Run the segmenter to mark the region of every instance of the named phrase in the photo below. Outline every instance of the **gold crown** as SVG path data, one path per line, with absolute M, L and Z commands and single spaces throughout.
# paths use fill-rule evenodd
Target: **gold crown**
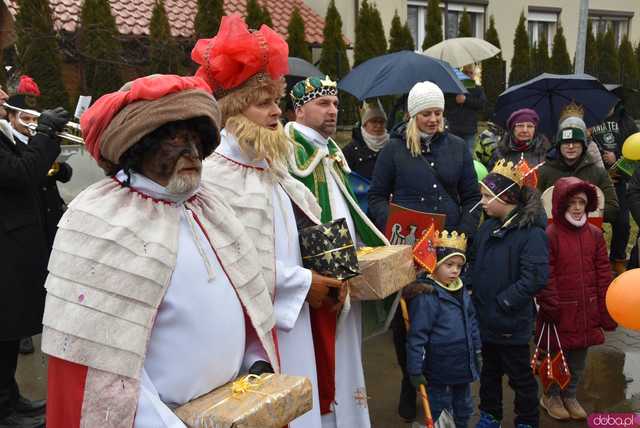
M 560 123 L 569 117 L 577 117 L 581 119 L 584 117 L 584 108 L 580 105 L 579 105 L 572 101 L 572 102 L 567 105 L 561 110 L 558 123 Z
M 435 246 L 438 247 L 442 247 L 451 248 L 459 250 L 464 253 L 466 251 L 467 241 L 466 235 L 463 233 L 459 235 L 456 230 L 450 233 L 444 229 L 442 232 L 436 233 Z
M 497 162 L 491 172 L 501 175 L 513 181 L 519 185 L 523 182 L 524 176 L 523 171 L 518 168 L 514 163 L 510 161 L 506 161 L 505 159 L 501 159 L 497 161 Z

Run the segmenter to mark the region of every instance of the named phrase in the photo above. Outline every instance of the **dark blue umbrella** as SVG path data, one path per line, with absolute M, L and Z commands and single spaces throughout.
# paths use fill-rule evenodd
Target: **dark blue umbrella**
M 495 120 L 498 124 L 506 129 L 506 122 L 511 113 L 519 109 L 530 108 L 536 111 L 540 117 L 540 123 L 537 129 L 551 139 L 555 139 L 560 112 L 567 104 L 574 102 L 584 108 L 585 114 L 583 118 L 588 128 L 601 123 L 607 116 L 618 100 L 616 96 L 609 92 L 601 82 L 590 75 L 582 74 L 559 75 L 544 73 L 524 83 L 509 88 L 498 97 L 495 109 Z
M 373 58 L 357 66 L 338 83 L 338 88 L 352 94 L 360 100 L 389 95 L 400 95 L 408 93 L 416 83 L 424 81 L 431 81 L 439 86 L 446 93 L 459 94 L 468 93 L 464 86 L 456 76 L 449 64 L 443 61 L 410 51 L 401 51 Z

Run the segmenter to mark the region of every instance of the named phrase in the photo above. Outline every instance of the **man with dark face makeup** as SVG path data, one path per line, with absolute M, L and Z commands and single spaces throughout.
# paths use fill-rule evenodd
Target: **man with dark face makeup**
M 139 428 L 185 427 L 171 409 L 192 400 L 236 378 L 241 370 L 256 374 L 279 370 L 273 333 L 274 319 L 272 302 L 258 263 L 256 250 L 238 219 L 220 197 L 199 185 L 203 159 L 211 153 L 219 140 L 220 113 L 207 84 L 198 77 L 150 76 L 126 84 L 119 92 L 105 95 L 83 114 L 81 125 L 88 150 L 110 177 L 93 185 L 75 198 L 61 221 L 49 267 L 42 347 L 49 357 L 47 426 L 51 428 L 77 426 Z

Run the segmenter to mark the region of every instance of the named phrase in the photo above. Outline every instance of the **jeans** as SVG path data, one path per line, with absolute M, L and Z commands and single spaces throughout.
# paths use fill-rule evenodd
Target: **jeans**
M 18 386 L 15 380 L 15 375 L 19 349 L 19 340 L 12 340 L 10 341 L 0 341 L 0 419 L 5 417 L 12 413 L 14 406 L 18 399 L 19 393 Z
M 629 208 L 626 197 L 627 187 L 627 181 L 619 181 L 615 185 L 615 189 L 619 205 L 619 212 L 615 220 L 612 224 L 612 230 L 610 256 L 610 260 L 627 260 L 627 252 L 626 250 L 630 235 L 630 215 Z
M 565 350 L 564 353 L 571 376 L 570 382 L 564 390 L 561 390 L 559 386 L 555 383 L 549 387 L 548 395 L 555 396 L 560 396 L 564 398 L 575 398 L 576 394 L 577 386 L 582 376 L 586 363 L 588 348 L 581 349 Z
M 516 417 L 513 425 L 527 424 L 537 428 L 539 424 L 538 393 L 538 385 L 535 379 L 530 366 L 530 353 L 528 345 L 508 345 L 482 342 L 482 349 L 483 364 L 480 381 L 480 410 L 490 414 L 498 420 L 502 420 L 503 413 L 502 404 L 502 377 L 506 374 L 509 379 L 509 385 L 515 392 L 514 404 Z
M 456 428 L 467 428 L 470 418 L 473 413 L 473 403 L 471 393 L 471 384 L 446 385 L 438 384 L 432 384 L 428 382 L 427 391 L 432 414 L 433 421 L 436 422 L 442 411 L 446 408 L 453 417 Z

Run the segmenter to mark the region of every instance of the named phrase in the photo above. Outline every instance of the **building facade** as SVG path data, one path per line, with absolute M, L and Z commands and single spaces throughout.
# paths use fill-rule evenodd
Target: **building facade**
M 507 69 L 513 56 L 513 41 L 520 14 L 524 13 L 527 20 L 527 28 L 531 43 L 538 43 L 542 38 L 546 38 L 551 52 L 552 42 L 559 25 L 562 25 L 570 57 L 574 56 L 577 41 L 580 0 L 443 0 L 440 4 L 443 26 L 443 37 L 448 38 L 457 37 L 460 18 L 465 9 L 470 16 L 473 36 L 482 38 L 489 24 L 490 15 L 494 17 L 502 49 L 502 54 L 507 63 Z M 618 45 L 626 34 L 635 46 L 640 40 L 640 0 L 589 0 L 589 18 L 592 23 L 594 33 L 604 32 L 609 28 L 613 28 Z M 368 0 L 378 7 L 388 37 L 391 20 L 396 9 L 403 22 L 407 20 L 418 50 L 420 49 L 426 33 L 427 9 L 428 0 Z M 343 34 L 351 40 L 355 40 L 355 25 L 358 7 L 362 0 L 337 0 L 336 5 L 343 19 Z M 307 4 L 323 17 L 330 0 L 304 0 Z

